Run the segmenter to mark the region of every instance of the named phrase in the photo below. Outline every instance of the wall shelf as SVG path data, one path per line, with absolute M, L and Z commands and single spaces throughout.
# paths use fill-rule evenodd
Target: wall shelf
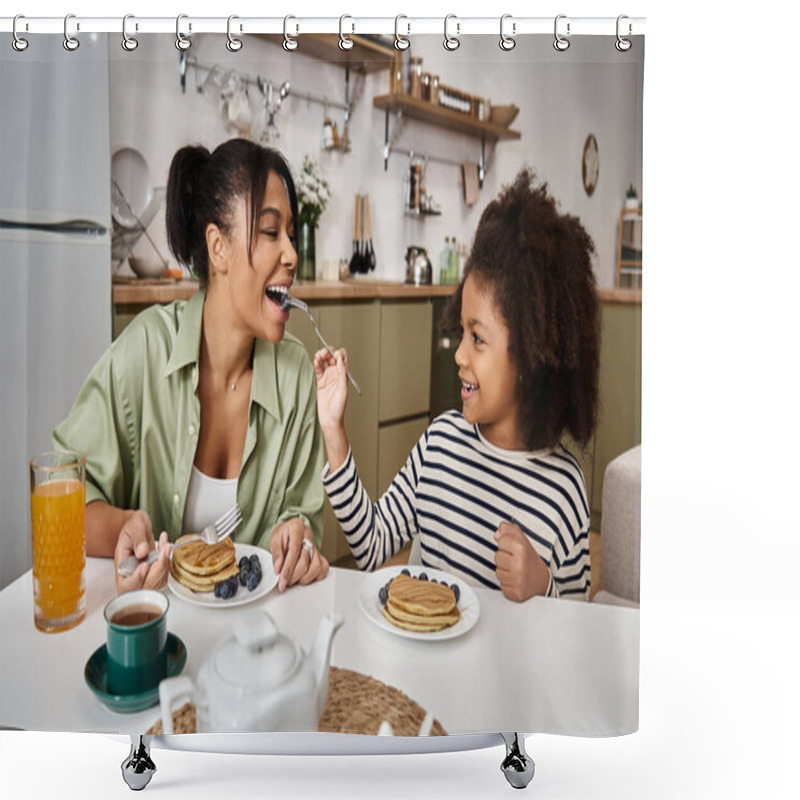
M 491 141 L 506 140 L 517 140 L 521 138 L 521 132 L 496 124 L 479 120 L 470 115 L 452 110 L 411 96 L 404 93 L 395 93 L 373 97 L 373 106 L 388 112 L 401 112 L 411 118 L 469 135 Z
M 473 116 L 452 110 L 427 101 L 421 100 L 404 93 L 395 93 L 373 97 L 373 106 L 385 112 L 384 171 L 388 168 L 388 159 L 392 151 L 398 152 L 389 136 L 389 118 L 393 113 L 400 119 L 407 117 L 432 125 L 464 134 L 480 139 L 479 184 L 482 188 L 485 177 L 485 147 L 487 140 L 492 143 L 502 140 L 517 140 L 521 138 L 520 132 L 495 124 L 477 119 Z
M 390 46 L 385 46 L 371 39 L 356 35 L 349 35 L 356 44 L 350 50 L 344 51 L 338 46 L 339 34 L 304 33 L 297 37 L 298 47 L 295 52 L 345 67 L 367 74 L 371 74 L 392 68 L 398 53 Z M 261 38 L 281 46 L 284 40 L 281 35 L 265 34 Z
M 623 208 L 620 214 L 618 232 L 617 265 L 615 286 L 622 288 L 642 289 L 642 206 L 637 209 L 629 209 Z

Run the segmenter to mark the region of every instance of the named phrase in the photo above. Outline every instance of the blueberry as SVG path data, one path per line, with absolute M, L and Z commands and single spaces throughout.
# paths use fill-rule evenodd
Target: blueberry
M 238 588 L 239 583 L 237 577 L 235 576 L 229 581 L 230 591 L 230 597 L 236 595 Z
M 379 598 L 381 605 L 385 605 L 388 599 L 388 591 L 386 586 L 380 588 L 379 593 Z
M 453 583 L 450 588 L 451 588 L 455 596 L 456 603 L 458 603 L 460 596 L 460 589 L 458 584 L 454 583 Z
M 220 589 L 219 596 L 223 599 L 227 599 L 230 595 L 230 584 L 226 581 L 219 584 Z
M 252 566 L 260 565 L 260 560 L 258 556 L 258 554 L 254 553 L 250 555 L 249 560 L 250 561 Z
M 256 561 L 252 564 L 251 568 L 251 572 L 256 572 L 259 576 L 262 574 L 262 569 L 260 561 Z
M 424 581 L 428 581 L 428 578 L 427 573 L 423 572 L 417 576 L 419 580 Z
M 411 574 L 409 570 L 407 569 L 403 569 L 401 572 L 402 575 L 405 575 L 410 577 Z
M 254 591 L 259 583 L 259 575 L 254 571 L 249 574 L 247 581 L 247 587 L 250 592 Z
M 214 596 L 216 597 L 220 597 L 221 583 L 216 583 L 214 586 Z
M 249 570 L 247 571 L 241 570 L 238 575 L 238 581 L 243 587 L 247 584 L 249 576 L 252 574 Z
M 251 565 L 248 557 L 244 556 L 239 560 L 239 565 L 240 570 L 249 570 Z

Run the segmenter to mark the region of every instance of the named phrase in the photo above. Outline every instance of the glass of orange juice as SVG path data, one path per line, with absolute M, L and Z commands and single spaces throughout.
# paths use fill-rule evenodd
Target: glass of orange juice
M 85 456 L 77 451 L 45 452 L 30 460 L 31 517 L 34 607 L 34 624 L 40 630 L 46 632 L 64 631 L 75 626 L 85 617 Z

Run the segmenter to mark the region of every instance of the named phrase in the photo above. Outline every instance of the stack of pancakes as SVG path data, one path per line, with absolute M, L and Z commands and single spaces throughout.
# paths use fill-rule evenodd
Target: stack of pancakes
M 393 579 L 389 586 L 387 601 L 383 608 L 383 616 L 395 626 L 417 632 L 435 632 L 455 624 L 461 618 L 454 592 L 449 586 L 400 574 Z
M 173 549 L 170 567 L 171 574 L 180 583 L 195 592 L 212 592 L 215 584 L 238 574 L 239 569 L 236 560 L 235 547 L 232 539 L 228 538 L 214 545 L 209 545 L 201 540 L 191 541 Z M 188 534 L 178 539 L 176 545 L 192 536 Z

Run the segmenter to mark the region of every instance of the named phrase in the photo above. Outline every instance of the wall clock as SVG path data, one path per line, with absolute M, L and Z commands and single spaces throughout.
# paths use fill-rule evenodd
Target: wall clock
M 597 142 L 594 134 L 589 134 L 584 145 L 582 161 L 582 176 L 584 188 L 588 196 L 592 196 L 598 182 L 599 170 L 599 155 Z

